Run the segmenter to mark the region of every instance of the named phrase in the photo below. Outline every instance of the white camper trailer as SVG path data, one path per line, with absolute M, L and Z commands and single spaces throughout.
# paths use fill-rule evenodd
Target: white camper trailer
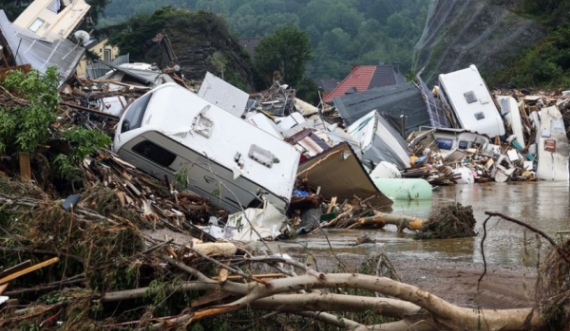
M 360 159 L 366 161 L 372 162 L 374 166 L 384 161 L 394 164 L 401 170 L 405 169 L 410 167 L 410 157 L 406 142 L 392 126 L 381 116 L 374 110 L 351 125 L 347 131 L 359 144 L 361 151 Z
M 505 134 L 505 129 L 503 121 L 488 90 L 486 85 L 475 65 L 471 65 L 469 68 L 447 74 L 443 74 L 439 76 L 439 81 L 442 92 L 442 100 L 452 108 L 459 124 L 464 129 L 481 134 L 485 134 L 492 138 L 496 136 L 501 136 Z
M 570 177 L 569 172 L 569 165 L 570 149 L 562 114 L 556 106 L 540 109 L 540 130 L 536 139 L 538 151 L 538 158 L 537 175 L 539 179 L 553 181 L 569 181 Z
M 170 181 L 174 181 L 177 174 L 187 174 L 189 189 L 199 195 L 210 199 L 212 203 L 232 213 L 240 210 L 240 204 L 245 208 L 256 208 L 261 206 L 264 198 L 283 212 L 286 208 L 291 197 L 296 176 L 300 155 L 293 146 L 234 116 L 186 89 L 174 83 L 166 83 L 152 90 L 138 99 L 128 107 L 120 120 L 114 141 L 113 149 L 121 158 L 160 179 L 167 177 Z

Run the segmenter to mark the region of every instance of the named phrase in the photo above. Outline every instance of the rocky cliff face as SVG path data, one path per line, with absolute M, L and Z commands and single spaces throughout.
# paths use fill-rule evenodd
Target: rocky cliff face
M 182 71 L 186 78 L 196 80 L 202 80 L 208 70 L 221 77 L 220 67 L 213 64 L 212 55 L 218 52 L 219 58 L 225 65 L 224 75 L 226 80 L 236 86 L 246 91 L 254 91 L 254 84 L 251 63 L 247 55 L 243 52 L 236 39 L 231 35 L 222 19 L 213 14 L 204 12 L 178 12 L 168 19 L 162 32 L 158 31 L 167 36 L 175 53 Z M 171 66 L 169 55 L 163 44 L 155 38 L 148 41 L 145 46 L 144 61 L 150 63 L 154 62 L 161 67 Z
M 520 16 L 509 10 L 514 4 L 514 0 L 491 1 L 487 0 L 433 0 L 431 5 L 423 35 L 414 50 L 414 70 L 417 71 L 425 67 L 423 78 L 429 84 L 435 83 L 439 74 L 450 72 L 467 67 L 474 63 L 491 82 L 494 74 L 509 65 L 510 61 L 523 50 L 534 45 L 546 35 L 546 29 L 538 23 Z

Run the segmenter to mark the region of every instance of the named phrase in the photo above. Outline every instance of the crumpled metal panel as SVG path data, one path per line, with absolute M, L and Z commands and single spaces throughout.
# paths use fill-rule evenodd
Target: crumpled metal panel
M 50 66 L 57 66 L 61 85 L 74 73 L 79 62 L 85 53 L 85 49 L 66 39 L 57 39 L 52 42 L 43 39 L 24 29 L 11 25 L 11 29 L 3 30 L 3 33 L 17 45 L 15 53 L 19 65 L 29 64 L 43 75 Z

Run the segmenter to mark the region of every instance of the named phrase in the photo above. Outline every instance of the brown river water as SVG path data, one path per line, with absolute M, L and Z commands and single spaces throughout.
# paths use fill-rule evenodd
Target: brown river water
M 343 260 L 358 260 L 384 252 L 392 259 L 400 260 L 400 264 L 406 260 L 421 261 L 425 264 L 434 263 L 434 265 L 452 263 L 478 264 L 482 262 L 480 245 L 482 237 L 482 224 L 486 218 L 485 211 L 499 212 L 525 222 L 545 232 L 555 238 L 561 237 L 557 232 L 570 230 L 570 195 L 568 183 L 536 182 L 522 183 L 495 183 L 439 187 L 434 192 L 432 201 L 414 202 L 396 202 L 393 207 L 394 213 L 403 214 L 427 218 L 438 206 L 454 202 L 472 206 L 477 220 L 476 230 L 480 233 L 474 238 L 417 241 L 413 239 L 413 232 L 398 234 L 394 225 L 379 230 L 361 229 L 326 229 L 326 236 L 321 233 L 301 236 L 291 241 L 271 243 L 271 250 L 299 256 L 308 250 L 317 257 L 332 258 L 327 236 L 335 253 Z M 505 266 L 534 266 L 539 252 L 543 258 L 548 245 L 545 241 L 539 251 L 535 235 L 525 231 L 520 226 L 495 218 L 488 222 L 485 244 L 485 255 L 488 263 Z M 356 245 L 356 239 L 365 234 L 375 240 L 374 244 Z

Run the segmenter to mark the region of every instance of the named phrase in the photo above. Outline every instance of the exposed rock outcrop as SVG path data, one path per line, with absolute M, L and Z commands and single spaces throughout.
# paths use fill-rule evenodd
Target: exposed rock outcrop
M 165 24 L 164 31 L 157 31 L 167 36 L 178 59 L 178 63 L 186 78 L 196 80 L 202 80 L 208 70 L 221 77 L 221 70 L 213 64 L 211 56 L 216 52 L 220 53 L 225 66 L 224 73 L 225 79 L 234 85 L 246 91 L 254 91 L 254 85 L 251 61 L 248 56 L 241 48 L 236 38 L 231 35 L 223 19 L 211 13 L 205 12 L 195 12 L 181 11 L 175 13 Z M 161 67 L 171 66 L 165 46 L 155 39 L 146 42 L 144 61 L 150 63 L 154 62 Z
M 467 67 L 471 64 L 477 65 L 481 72 L 489 78 L 502 69 L 509 65 L 510 61 L 523 50 L 534 45 L 546 35 L 546 30 L 540 23 L 524 18 L 509 10 L 513 5 L 512 1 L 505 1 L 493 3 L 489 0 L 432 0 L 423 35 L 414 50 L 414 67 L 416 71 L 425 66 L 424 78 L 429 84 L 436 83 L 438 74 L 450 72 Z

